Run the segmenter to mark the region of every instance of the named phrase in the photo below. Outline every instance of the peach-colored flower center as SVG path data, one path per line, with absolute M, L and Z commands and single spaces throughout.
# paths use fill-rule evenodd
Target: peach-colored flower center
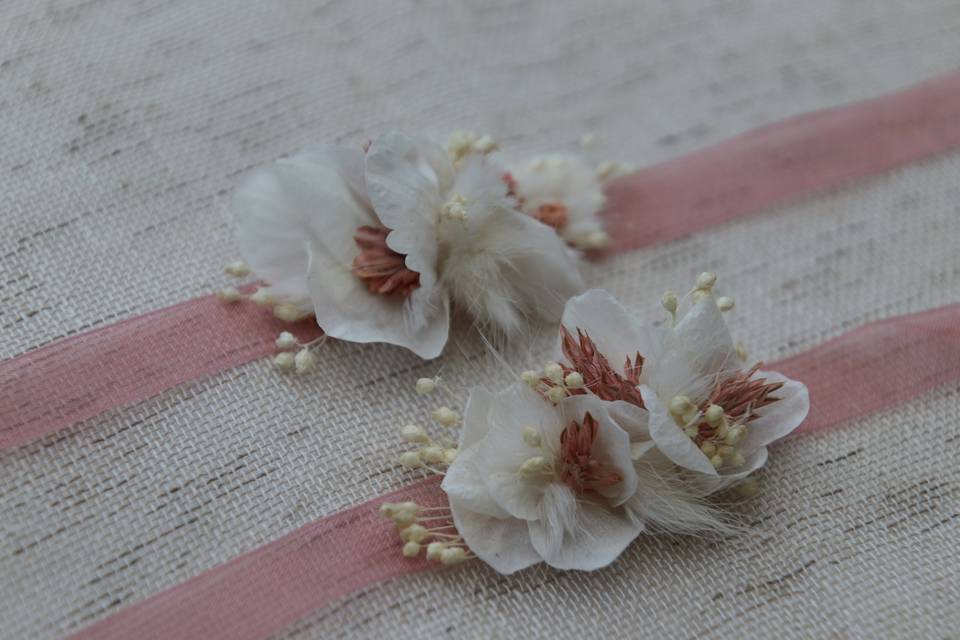
M 418 273 L 409 269 L 405 265 L 404 256 L 390 249 L 385 242 L 390 230 L 382 227 L 360 226 L 354 234 L 354 240 L 361 252 L 353 259 L 352 272 L 363 280 L 371 293 L 407 297 L 419 286 L 420 277 Z
M 593 492 L 616 485 L 624 478 L 607 464 L 593 457 L 593 447 L 598 434 L 598 423 L 590 413 L 586 413 L 581 423 L 573 421 L 565 428 L 561 435 L 559 474 L 561 480 L 577 493 Z
M 561 326 L 562 351 L 569 365 L 561 364 L 564 370 L 564 375 L 574 372 L 580 373 L 584 381 L 584 388 L 567 390 L 572 394 L 584 394 L 589 392 L 606 401 L 623 400 L 644 409 L 644 405 L 638 387 L 644 359 L 638 351 L 633 360 L 626 358 L 622 375 L 614 369 L 606 358 L 597 349 L 595 344 L 587 333 L 578 328 L 576 340 L 566 327 Z M 548 379 L 544 378 L 543 382 L 549 387 L 555 385 Z
M 567 224 L 569 217 L 567 208 L 563 203 L 556 202 L 542 204 L 538 208 L 533 217 L 545 224 L 555 229 L 561 229 Z
M 703 413 L 712 403 L 721 406 L 727 419 L 733 424 L 746 424 L 757 417 L 755 410 L 775 402 L 780 398 L 770 396 L 783 386 L 783 382 L 769 383 L 763 378 L 751 379 L 762 364 L 758 363 L 746 371 L 740 371 L 717 384 L 706 401 L 698 408 Z M 695 440 L 699 444 L 712 438 L 717 430 L 703 419 L 697 426 L 698 434 Z

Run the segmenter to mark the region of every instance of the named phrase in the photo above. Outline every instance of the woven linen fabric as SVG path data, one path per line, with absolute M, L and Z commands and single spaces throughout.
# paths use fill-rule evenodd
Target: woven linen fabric
M 745 130 L 802 112 L 878 95 L 960 66 L 960 5 L 950 2 L 468 3 L 382 2 L 93 2 L 10 2 L 0 7 L 0 176 L 0 357 L 12 357 L 53 341 L 222 287 L 221 265 L 237 256 L 227 204 L 230 192 L 248 170 L 317 140 L 358 144 L 389 127 L 442 135 L 456 126 L 491 132 L 512 155 L 575 148 L 583 134 L 594 136 L 591 156 L 643 165 L 687 153 Z M 393 346 L 330 343 L 319 353 L 320 369 L 304 377 L 284 376 L 262 360 L 168 391 L 146 402 L 115 410 L 0 457 L 0 638 L 51 637 L 66 634 L 298 527 L 412 481 L 393 461 L 401 448 L 397 426 L 424 418 L 437 400 L 412 393 L 413 380 L 439 371 L 456 387 L 506 385 L 512 375 L 461 322 L 444 357 L 428 364 Z M 381 637 L 385 634 L 578 638 L 601 630 L 611 637 L 954 637 L 960 627 L 958 557 L 960 402 L 955 384 L 828 433 L 798 436 L 775 448 L 759 497 L 740 508 L 755 525 L 744 538 L 725 542 L 641 538 L 612 567 L 592 574 L 563 573 L 539 567 L 507 579 L 478 564 L 411 577 L 369 589 L 309 617 L 279 637 Z M 864 322 L 960 301 L 960 153 L 951 153 L 688 238 L 586 266 L 588 283 L 609 289 L 640 316 L 654 321 L 663 288 L 681 289 L 705 268 L 721 274 L 720 288 L 739 302 L 729 322 L 753 355 L 769 361 L 801 351 Z M 545 331 L 506 354 L 516 369 L 542 362 L 553 340 Z

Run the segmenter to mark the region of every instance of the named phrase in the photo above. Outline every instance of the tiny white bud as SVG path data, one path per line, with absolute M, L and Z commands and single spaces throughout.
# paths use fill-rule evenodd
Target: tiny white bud
M 381 504 L 379 508 L 379 513 L 384 516 L 388 518 L 393 518 L 395 514 L 398 507 L 395 503 L 384 502 L 386 503 Z
M 224 268 L 225 273 L 234 277 L 243 277 L 249 275 L 250 271 L 248 265 L 242 261 L 235 261 L 226 265 Z
M 410 558 L 418 556 L 421 550 L 421 546 L 419 543 L 410 541 L 404 544 L 402 549 L 402 553 L 404 557 Z
M 717 306 L 721 312 L 725 312 L 729 311 L 733 309 L 735 305 L 733 298 L 726 296 L 721 296 L 717 301 Z
M 594 230 L 587 233 L 580 244 L 582 248 L 590 250 L 598 250 L 606 248 L 610 242 L 610 238 L 608 234 L 601 230 Z
M 295 359 L 293 353 L 284 352 L 276 355 L 273 360 L 274 366 L 282 370 L 292 370 L 295 366 Z
M 738 341 L 735 347 L 736 354 L 738 358 L 742 361 L 746 361 L 748 357 L 748 352 L 744 344 Z
M 675 313 L 678 307 L 678 298 L 672 291 L 666 291 L 662 296 L 661 301 L 661 305 L 671 314 Z
M 496 143 L 489 135 L 483 135 L 473 143 L 473 149 L 482 154 L 488 154 L 498 149 L 498 145 Z
M 453 464 L 458 454 L 458 449 L 454 448 L 448 448 L 443 450 L 443 462 L 448 465 Z
M 535 387 L 539 385 L 541 377 L 539 373 L 531 370 L 526 370 L 521 375 L 521 380 L 531 387 Z
M 554 386 L 549 389 L 546 395 L 549 400 L 554 403 L 559 403 L 567 397 L 567 392 L 565 388 L 561 386 Z
M 528 426 L 523 428 L 522 437 L 526 445 L 533 448 L 539 448 L 542 443 L 541 435 L 536 429 L 530 426 Z
M 557 362 L 546 362 L 544 366 L 544 373 L 547 378 L 556 384 L 562 384 L 564 376 L 563 368 Z
M 276 303 L 276 299 L 273 297 L 268 288 L 259 288 L 249 297 L 250 301 L 261 306 L 272 306 Z
M 746 434 L 746 428 L 742 425 L 736 425 L 729 428 L 725 437 L 725 442 L 732 446 L 739 444 L 743 439 Z
M 421 464 L 419 453 L 414 451 L 408 451 L 401 454 L 399 460 L 400 464 L 410 469 L 420 468 Z
M 428 535 L 426 528 L 421 525 L 414 523 L 400 531 L 400 536 L 403 541 L 408 542 L 422 542 Z
M 297 343 L 296 337 L 289 332 L 285 331 L 280 333 L 275 342 L 278 349 L 291 349 L 295 347 Z
M 700 446 L 701 451 L 709 458 L 713 456 L 716 452 L 716 447 L 713 443 L 709 441 L 704 441 Z
M 239 301 L 241 297 L 240 291 L 233 287 L 226 287 L 216 292 L 217 298 L 224 302 L 231 303 Z
M 423 428 L 417 425 L 409 424 L 401 427 L 401 437 L 406 441 L 410 443 L 425 444 L 429 442 L 430 440 Z
M 435 446 L 427 446 L 420 450 L 419 454 L 419 458 L 423 461 L 429 464 L 434 464 L 442 462 L 444 459 L 444 451 L 442 448 Z
M 574 371 L 570 373 L 565 376 L 564 381 L 565 386 L 571 389 L 581 389 L 584 385 L 584 380 L 582 376 L 579 372 Z
M 424 378 L 426 377 L 417 379 L 415 387 L 417 394 L 422 395 L 428 394 L 434 391 L 436 387 L 436 380 L 432 378 Z
M 304 348 L 297 353 L 295 357 L 295 368 L 297 373 L 305 373 L 312 370 L 315 367 L 316 359 L 312 352 L 308 349 Z
M 304 319 L 310 314 L 291 304 L 283 303 L 275 306 L 273 310 L 274 316 L 283 321 L 294 323 Z
M 723 423 L 724 413 L 723 407 L 715 404 L 711 404 L 704 413 L 705 421 L 712 427 L 717 428 Z
M 694 407 L 688 397 L 684 395 L 676 395 L 670 401 L 668 407 L 671 414 L 675 416 L 682 416 L 688 413 Z
M 432 542 L 428 544 L 426 552 L 426 559 L 430 561 L 440 561 L 442 553 L 445 550 L 446 546 L 443 542 Z
M 711 464 L 716 468 L 722 467 L 723 463 L 723 458 L 719 455 L 714 455 L 710 460 Z
M 441 552 L 440 560 L 443 565 L 455 565 L 464 562 L 467 558 L 466 551 L 460 547 L 448 547 Z
M 446 406 L 442 406 L 432 412 L 431 417 L 434 421 L 443 426 L 448 427 L 452 427 L 458 425 L 461 419 L 460 414 Z
M 742 466 L 745 462 L 745 458 L 741 451 L 735 450 L 731 458 L 731 464 L 736 467 Z
M 732 456 L 734 452 L 734 450 L 731 446 L 727 445 L 722 445 L 717 449 L 718 454 L 725 458 Z
M 695 289 L 710 291 L 715 284 L 717 279 L 716 274 L 712 272 L 703 272 L 697 277 Z
M 548 464 L 542 456 L 535 456 L 524 461 L 519 470 L 521 475 L 525 477 L 533 476 L 544 472 L 547 468 Z

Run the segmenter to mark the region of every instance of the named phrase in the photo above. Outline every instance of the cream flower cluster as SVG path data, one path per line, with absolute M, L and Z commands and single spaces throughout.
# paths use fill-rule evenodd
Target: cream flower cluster
M 435 551 L 447 543 L 462 551 L 455 552 L 457 562 L 475 555 L 502 573 L 511 573 L 541 561 L 560 569 L 594 570 L 610 563 L 642 532 L 649 528 L 678 534 L 729 530 L 723 514 L 707 500 L 708 495 L 746 483 L 747 476 L 766 464 L 768 446 L 801 425 L 810 407 L 805 385 L 743 361 L 733 343 L 722 313 L 732 307 L 732 300 L 713 296 L 715 276 L 704 273 L 687 296 L 664 295 L 663 304 L 672 317 L 668 327 L 643 326 L 607 292 L 593 289 L 566 302 L 555 359 L 538 371 L 523 372 L 522 380 L 497 394 L 478 388 L 470 393 L 457 448 L 444 448 L 444 461 L 450 461 L 441 485 L 449 500 L 449 513 L 430 513 L 442 521 L 442 528 L 424 531 L 425 536 L 440 534 Z M 408 462 L 420 464 L 421 453 L 411 451 Z
M 355 342 L 384 342 L 406 347 L 425 359 L 439 356 L 448 338 L 452 304 L 467 311 L 478 324 L 498 335 L 513 336 L 523 331 L 531 320 L 558 320 L 565 300 L 583 289 L 576 249 L 600 249 L 607 240 L 595 217 L 603 199 L 599 179 L 585 162 L 566 156 L 546 158 L 518 168 L 515 175 L 498 167 L 489 155 L 498 149 L 490 137 L 458 133 L 447 147 L 389 132 L 362 148 L 328 145 L 311 146 L 254 173 L 239 187 L 232 204 L 241 250 L 252 271 L 268 284 L 249 297 L 252 301 L 273 307 L 277 317 L 295 322 L 312 314 L 328 336 Z M 236 289 L 221 290 L 222 299 L 233 302 L 243 297 Z

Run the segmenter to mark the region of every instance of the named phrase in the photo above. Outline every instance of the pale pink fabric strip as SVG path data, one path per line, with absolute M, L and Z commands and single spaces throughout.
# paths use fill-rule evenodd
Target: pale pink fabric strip
M 630 175 L 609 184 L 605 222 L 615 240 L 610 252 L 621 252 L 672 239 L 752 213 L 765 206 L 930 155 L 960 144 L 960 72 L 953 72 L 907 90 L 865 102 L 794 118 L 742 135 L 708 149 Z M 0 450 L 14 447 L 82 421 L 110 409 L 143 400 L 182 383 L 223 371 L 272 353 L 275 336 L 282 327 L 265 312 L 248 304 L 228 307 L 211 296 L 195 300 L 74 337 L 0 363 Z
M 379 505 L 387 501 L 414 501 L 425 506 L 438 506 L 446 502 L 437 478 L 432 478 L 304 526 L 281 538 L 126 609 L 76 634 L 75 638 L 163 640 L 186 639 L 213 639 L 236 640 L 264 638 L 329 602 L 379 582 L 431 568 L 424 558 L 406 559 L 400 554 L 395 530 L 378 512 Z
M 663 242 L 760 211 L 764 208 L 949 150 L 960 144 L 960 71 L 955 71 L 893 94 L 863 102 L 807 114 L 753 130 L 703 150 L 640 171 L 609 183 L 603 221 L 614 241 L 609 251 L 615 253 Z
M 212 296 L 192 300 L 69 338 L 0 364 L 0 449 L 15 447 L 120 406 L 143 400 L 184 382 L 215 374 L 272 353 L 274 340 L 280 331 L 291 327 L 274 318 L 269 310 L 248 303 L 228 305 Z M 292 329 L 305 340 L 321 334 L 318 328 L 303 322 Z
M 405 574 L 426 570 L 432 566 L 421 559 L 405 560 L 400 556 L 400 543 L 390 524 L 376 513 L 381 502 L 412 500 L 432 507 L 446 502 L 435 477 L 313 523 L 103 620 L 79 634 L 78 638 L 194 638 L 252 640 L 278 632 L 299 618 L 365 587 Z M 820 430 L 892 406 L 947 383 L 960 380 L 960 304 L 915 314 L 878 321 L 847 333 L 799 355 L 771 364 L 768 368 L 804 381 L 811 391 L 811 411 L 802 430 Z

